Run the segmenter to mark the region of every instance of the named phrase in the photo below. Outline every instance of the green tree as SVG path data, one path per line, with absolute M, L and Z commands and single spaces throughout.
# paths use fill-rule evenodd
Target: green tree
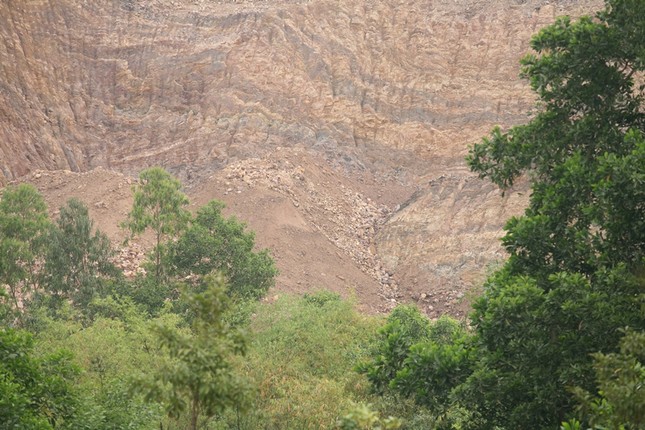
M 0 285 L 7 285 L 13 304 L 14 311 L 18 312 L 21 307 L 21 300 L 29 296 L 32 292 L 36 276 L 36 262 L 42 254 L 44 247 L 44 237 L 50 225 L 45 202 L 34 186 L 27 184 L 21 184 L 14 187 L 9 187 L 4 190 L 0 199 Z
M 173 303 L 173 311 L 177 312 L 179 307 L 177 300 L 181 298 L 178 289 L 178 285 L 174 282 L 158 282 L 152 277 L 141 274 L 138 274 L 134 280 L 122 282 L 116 282 L 112 284 L 111 293 L 118 296 L 130 298 L 145 311 L 148 316 L 155 316 L 164 311 L 165 307 L 169 302 Z
M 497 127 L 490 137 L 472 147 L 467 160 L 472 170 L 508 192 L 520 177 L 530 181 L 532 190 L 526 214 L 509 220 L 502 242 L 510 256 L 506 264 L 486 281 L 484 295 L 475 302 L 471 321 L 474 337 L 462 350 L 457 340 L 447 349 L 424 344 L 411 347 L 396 374 L 400 382 L 418 381 L 410 386 L 421 403 L 429 404 L 437 394 L 450 393 L 455 405 L 468 411 L 470 420 L 462 428 L 482 429 L 555 428 L 571 414 L 576 402 L 568 389 L 574 386 L 595 393 L 591 353 L 615 353 L 623 327 L 643 329 L 644 281 L 641 274 L 645 261 L 645 117 L 642 78 L 645 67 L 645 8 L 642 0 L 608 0 L 605 9 L 592 17 L 582 17 L 576 23 L 565 17 L 539 32 L 530 42 L 534 52 L 522 59 L 522 72 L 539 98 L 538 111 L 529 123 L 503 132 Z
M 164 242 L 168 237 L 172 237 L 179 233 L 186 225 L 190 217 L 190 213 L 184 208 L 189 202 L 187 197 L 181 190 L 181 183 L 161 167 L 152 167 L 141 172 L 139 176 L 139 183 L 133 187 L 134 195 L 133 207 L 124 225 L 134 235 L 140 234 L 149 228 L 153 231 L 155 238 L 155 247 L 153 253 L 153 262 L 155 277 L 157 281 L 163 280 L 164 274 L 162 259 L 164 252 Z
M 72 198 L 60 210 L 60 216 L 48 235 L 48 246 L 43 276 L 43 285 L 47 293 L 60 300 L 71 300 L 81 308 L 85 308 L 96 294 L 102 295 L 101 290 L 107 278 L 116 276 L 118 271 L 110 259 L 113 254 L 108 237 L 98 229 L 94 231 L 94 224 L 89 216 L 87 207 L 78 199 Z
M 358 366 L 359 372 L 366 374 L 376 392 L 383 394 L 389 389 L 404 396 L 412 398 L 419 404 L 432 409 L 439 420 L 434 425 L 440 425 L 442 416 L 448 414 L 452 399 L 452 389 L 466 380 L 471 373 L 474 365 L 476 349 L 472 345 L 473 340 L 462 324 L 448 317 L 443 317 L 431 323 L 415 306 L 403 305 L 396 307 L 388 317 L 387 322 L 379 332 L 379 336 L 373 348 L 371 361 Z
M 78 370 L 71 365 L 69 356 L 62 352 L 41 358 L 36 357 L 33 351 L 33 339 L 29 333 L 12 329 L 0 329 L 0 422 L 4 428 L 16 428 L 32 430 L 42 430 L 67 427 L 73 418 L 78 400 L 72 388 Z
M 593 395 L 579 387 L 573 391 L 580 403 L 579 410 L 582 419 L 588 422 L 591 428 L 596 429 L 636 430 L 645 428 L 645 362 L 645 331 L 628 331 L 620 342 L 620 352 L 607 354 L 599 353 L 594 354 L 594 368 L 598 386 L 598 396 Z
M 214 200 L 199 209 L 189 228 L 184 232 L 176 242 L 170 245 L 169 255 L 171 260 L 169 264 L 173 274 L 183 277 L 193 274 L 203 276 L 216 271 L 222 273 L 228 281 L 228 293 L 245 298 L 261 298 L 270 287 L 274 285 L 277 270 L 273 261 L 266 249 L 259 252 L 254 252 L 254 233 L 245 231 L 246 226 L 233 217 L 225 218 L 220 214 L 225 204 Z
M 208 421 L 217 413 L 232 407 L 243 408 L 246 400 L 246 384 L 233 370 L 231 360 L 234 355 L 244 353 L 246 349 L 246 341 L 239 330 L 231 328 L 225 321 L 223 317 L 229 306 L 229 300 L 225 292 L 225 285 L 222 278 L 211 275 L 207 279 L 208 288 L 202 293 L 194 293 L 186 292 L 188 301 L 195 316 L 188 332 L 182 331 L 174 327 L 160 325 L 155 328 L 161 347 L 168 353 L 169 358 L 158 371 L 141 378 L 137 385 L 138 391 L 142 392 L 147 400 L 162 403 L 170 418 L 178 418 L 186 412 L 189 417 L 189 429 L 194 430 L 198 428 L 200 421 Z
M 635 89 L 634 78 L 644 70 L 645 38 L 634 37 L 642 34 L 645 23 L 642 0 L 612 0 L 595 18 L 585 17 L 574 23 L 563 17 L 534 36 L 530 45 L 536 52 L 522 59 L 522 72 L 540 99 L 540 111 L 529 124 L 515 127 L 504 133 L 496 128 L 491 137 L 472 147 L 468 159 L 471 169 L 507 191 L 524 172 L 530 172 L 532 191 L 529 206 L 524 216 L 510 219 L 503 243 L 511 255 L 508 266 L 514 273 L 531 275 L 544 283 L 550 274 L 565 270 L 591 275 L 599 265 L 613 266 L 623 263 L 640 264 L 645 248 L 645 225 L 643 219 L 642 163 L 645 114 L 642 109 L 643 85 Z
M 477 351 L 471 346 L 472 338 L 454 322 L 455 329 L 451 337 L 442 342 L 430 339 L 429 341 L 418 343 L 410 347 L 408 355 L 394 379 L 390 382 L 390 386 L 405 396 L 414 398 L 416 402 L 430 408 L 440 415 L 446 413 L 453 400 L 452 389 L 464 382 L 471 375 Z
M 12 309 L 13 303 L 8 302 L 10 300 L 4 288 L 0 286 L 0 326 L 5 325 L 9 326 L 13 315 Z
M 377 341 L 374 345 L 372 355 L 373 359 L 367 363 L 363 363 L 358 366 L 359 372 L 366 374 L 376 392 L 383 393 L 387 390 L 399 371 L 403 369 L 405 361 L 410 353 L 410 349 L 413 345 L 425 342 L 429 339 L 431 331 L 431 323 L 419 310 L 416 306 L 406 305 L 400 305 L 393 309 L 388 317 L 385 325 L 380 329 Z
M 472 428 L 519 428 L 530 421 L 535 428 L 554 428 L 571 413 L 576 403 L 568 388 L 578 385 L 589 390 L 595 390 L 591 354 L 597 351 L 610 351 L 616 348 L 620 328 L 625 326 L 640 327 L 643 323 L 641 311 L 642 301 L 635 299 L 644 286 L 623 269 L 596 273 L 593 282 L 579 274 L 563 272 L 551 276 L 547 289 L 543 287 L 534 279 L 526 276 L 510 276 L 502 271 L 487 281 L 485 295 L 476 302 L 472 320 L 476 335 L 478 359 L 469 378 L 456 389 L 458 399 L 464 405 L 481 416 L 486 424 Z
M 472 375 L 458 390 L 464 403 L 483 417 L 486 423 L 478 428 L 520 428 L 530 422 L 533 428 L 553 428 L 571 412 L 575 402 L 565 389 L 576 384 L 588 390 L 594 387 L 591 352 L 609 353 L 617 348 L 620 329 L 626 326 L 641 328 L 645 325 L 641 311 L 644 281 L 636 275 L 642 269 L 645 252 L 645 236 L 643 179 L 645 175 L 645 114 L 643 110 L 643 86 L 635 87 L 636 78 L 645 68 L 645 17 L 642 0 L 610 0 L 596 18 L 582 17 L 575 23 L 564 17 L 538 33 L 530 44 L 535 52 L 522 59 L 522 72 L 540 99 L 540 109 L 530 123 L 503 132 L 496 128 L 490 137 L 472 148 L 468 159 L 471 169 L 508 191 L 522 174 L 527 173 L 533 190 L 524 216 L 512 218 L 507 224 L 503 243 L 510 256 L 505 266 L 487 281 L 484 296 L 476 302 L 472 320 L 477 336 L 480 357 Z

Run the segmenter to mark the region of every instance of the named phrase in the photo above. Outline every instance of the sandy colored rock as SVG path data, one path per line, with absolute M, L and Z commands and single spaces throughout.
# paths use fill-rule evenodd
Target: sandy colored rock
M 527 195 L 511 194 L 503 199 L 492 186 L 469 175 L 463 160 L 468 147 L 498 123 L 505 127 L 525 122 L 535 99 L 519 76 L 518 60 L 528 51 L 530 36 L 561 14 L 581 15 L 601 8 L 601 0 L 568 1 L 528 0 L 358 0 L 264 1 L 158 0 L 80 1 L 5 0 L 0 7 L 0 185 L 19 179 L 34 182 L 46 196 L 53 213 L 71 195 L 84 199 L 97 223 L 117 243 L 125 238 L 118 225 L 130 208 L 132 180 L 141 169 L 160 164 L 181 179 L 196 205 L 216 196 L 257 232 L 259 245 L 271 248 L 281 270 L 277 290 L 301 292 L 323 287 L 355 296 L 366 309 L 385 310 L 402 300 L 420 300 L 429 314 L 461 313 L 490 265 L 505 257 L 497 241 L 506 218 L 521 212 Z M 144 238 L 134 250 L 122 250 L 118 258 L 137 260 L 149 245 Z M 123 263 L 128 273 L 136 274 L 137 264 Z

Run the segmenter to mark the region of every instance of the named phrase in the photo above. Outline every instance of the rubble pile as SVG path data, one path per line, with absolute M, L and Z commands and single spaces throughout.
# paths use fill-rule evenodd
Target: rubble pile
M 139 275 L 145 275 L 146 273 L 145 269 L 141 267 L 146 255 L 145 251 L 142 246 L 136 243 L 128 243 L 128 244 L 120 248 L 113 258 L 113 262 L 118 268 L 122 270 L 125 277 L 131 279 Z
M 220 176 L 225 178 L 226 194 L 233 193 L 242 194 L 246 188 L 264 187 L 288 197 L 304 216 L 309 226 L 322 234 L 360 267 L 362 271 L 378 281 L 382 287 L 382 296 L 394 303 L 399 296 L 397 284 L 392 274 L 384 268 L 374 250 L 374 236 L 380 225 L 384 223 L 392 212 L 390 208 L 377 204 L 359 192 L 354 191 L 335 181 L 336 171 L 323 163 L 304 163 L 308 167 L 274 156 L 263 159 L 248 159 L 227 166 Z

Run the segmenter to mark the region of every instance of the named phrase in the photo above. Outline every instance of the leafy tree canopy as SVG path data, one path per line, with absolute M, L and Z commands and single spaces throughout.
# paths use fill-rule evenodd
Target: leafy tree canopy
M 47 212 L 47 207 L 42 197 L 34 186 L 26 184 L 22 184 L 4 189 L 0 199 L 0 285 L 7 285 L 12 299 L 14 311 L 18 312 L 21 306 L 20 297 L 30 294 L 29 287 L 33 286 L 36 268 L 35 262 L 43 252 L 45 243 L 44 238 L 50 224 Z
M 642 0 L 607 0 L 605 9 L 592 17 L 583 17 L 574 22 L 564 16 L 538 33 L 530 42 L 534 52 L 522 59 L 522 72 L 539 98 L 537 113 L 529 123 L 503 131 L 497 127 L 488 138 L 472 147 L 467 160 L 472 170 L 507 191 L 522 177 L 530 181 L 532 190 L 526 214 L 509 220 L 502 242 L 510 256 L 506 264 L 486 281 L 484 295 L 476 301 L 471 319 L 474 337 L 454 339 L 446 348 L 424 340 L 397 354 L 405 358 L 390 371 L 390 386 L 426 405 L 448 396 L 453 406 L 469 411 L 460 428 L 483 429 L 554 429 L 573 412 L 577 400 L 569 390 L 576 385 L 589 392 L 597 392 L 591 353 L 615 354 L 622 331 L 626 326 L 642 332 L 645 327 L 645 280 L 642 275 L 645 253 L 645 114 L 643 107 L 645 76 L 645 5 Z
M 640 429 L 645 428 L 645 374 L 645 332 L 627 331 L 625 335 L 620 342 L 620 351 L 616 353 L 605 354 L 601 353 L 594 354 L 594 369 L 599 390 L 599 396 L 593 395 L 579 387 L 573 390 L 580 403 L 578 408 L 581 418 L 589 423 L 591 429 Z M 577 421 L 573 420 L 569 427 L 575 428 Z
M 65 426 L 72 421 L 78 400 L 72 388 L 78 370 L 70 364 L 68 355 L 61 352 L 42 358 L 36 357 L 33 352 L 33 339 L 27 332 L 10 329 L 0 329 L 0 422 L 4 428 L 17 428 L 31 430 L 43 430 L 57 428 L 72 428 Z
M 246 298 L 258 298 L 263 296 L 273 284 L 278 271 L 267 249 L 255 253 L 253 249 L 255 245 L 254 233 L 245 230 L 246 226 L 233 217 L 225 218 L 220 214 L 225 204 L 214 200 L 198 210 L 190 226 L 180 237 L 178 241 L 170 245 L 169 255 L 171 259 L 170 265 L 174 274 L 185 276 L 193 274 L 203 276 L 215 271 L 222 273 L 227 278 L 229 285 L 229 293 Z
M 644 29 L 645 17 L 642 0 L 612 0 L 595 18 L 583 17 L 574 23 L 564 16 L 532 38 L 531 46 L 535 52 L 522 59 L 522 72 L 539 98 L 539 111 L 530 123 L 512 128 L 506 132 L 496 128 L 490 137 L 471 149 L 468 161 L 471 169 L 505 189 L 509 189 L 523 173 L 529 172 L 532 188 L 530 203 L 524 216 L 509 220 L 503 242 L 511 257 L 509 264 L 514 273 L 529 274 L 544 282 L 550 274 L 564 269 L 591 275 L 599 265 L 612 267 L 622 263 L 640 264 L 645 250 L 645 237 L 643 175 L 645 116 L 643 109 L 643 79 L 645 47 Z
M 60 216 L 48 235 L 48 246 L 42 282 L 47 293 L 63 300 L 71 299 L 77 306 L 85 308 L 95 295 L 100 295 L 105 278 L 117 275 L 117 270 L 110 258 L 113 253 L 108 237 L 99 230 L 94 230 L 93 222 L 89 216 L 87 207 L 78 199 L 73 198 L 68 201 L 66 205 L 60 208 Z
M 163 277 L 162 257 L 164 253 L 163 242 L 168 236 L 173 237 L 185 227 L 190 217 L 190 213 L 184 208 L 189 202 L 187 197 L 181 190 L 181 183 L 161 167 L 152 167 L 141 172 L 139 176 L 139 183 L 133 187 L 134 193 L 134 201 L 132 210 L 128 215 L 127 221 L 123 225 L 134 235 L 140 234 L 150 228 L 155 236 L 155 245 L 153 262 L 156 281 L 161 281 Z
M 461 399 L 483 416 L 490 427 L 517 428 L 530 421 L 535 428 L 552 428 L 570 413 L 575 402 L 565 388 L 577 385 L 593 388 L 590 353 L 615 351 L 621 327 L 645 328 L 645 322 L 641 309 L 645 284 L 639 276 L 645 254 L 645 114 L 643 110 L 643 78 L 645 46 L 645 11 L 642 0 L 610 0 L 596 18 L 584 17 L 575 22 L 563 17 L 534 36 L 531 45 L 535 52 L 522 59 L 522 72 L 540 98 L 540 110 L 529 124 L 515 127 L 506 132 L 496 129 L 490 137 L 471 149 L 468 161 L 472 170 L 508 190 L 520 175 L 528 172 L 532 188 L 530 202 L 524 216 L 510 219 L 502 242 L 510 255 L 507 265 L 487 281 L 485 295 L 476 303 L 472 321 L 478 336 L 481 357 L 471 378 L 460 388 Z

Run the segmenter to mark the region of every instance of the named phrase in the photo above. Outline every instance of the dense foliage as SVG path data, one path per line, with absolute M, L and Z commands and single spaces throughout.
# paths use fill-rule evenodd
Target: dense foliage
M 78 370 L 70 363 L 68 354 L 60 352 L 44 357 L 35 356 L 32 336 L 28 333 L 4 327 L 0 332 L 0 422 L 5 429 L 16 428 L 30 430 L 43 430 L 57 428 L 73 428 L 70 424 L 79 401 L 72 388 Z
M 74 198 L 68 201 L 66 205 L 60 208 L 59 217 L 47 235 L 47 249 L 41 282 L 47 288 L 46 295 L 50 300 L 50 306 L 59 306 L 61 301 L 69 300 L 80 308 L 86 308 L 95 295 L 103 296 L 108 278 L 117 276 L 117 269 L 110 259 L 113 253 L 108 237 L 99 230 L 95 230 L 87 208 L 82 202 Z
M 633 401 L 615 402 L 602 396 L 621 391 L 605 372 L 594 378 L 594 359 L 601 363 L 616 355 L 625 327 L 639 334 L 645 327 L 645 280 L 642 274 L 645 266 L 645 115 L 643 108 L 643 72 L 645 68 L 645 4 L 640 0 L 609 0 L 605 10 L 592 17 L 583 17 L 575 22 L 563 17 L 537 34 L 530 43 L 535 52 L 522 59 L 522 72 L 539 98 L 538 111 L 530 122 L 503 132 L 499 128 L 471 149 L 468 159 L 471 169 L 508 191 L 518 179 L 530 181 L 532 191 L 525 215 L 509 220 L 502 243 L 510 255 L 507 263 L 486 281 L 484 295 L 475 302 L 471 320 L 472 332 L 440 344 L 405 331 L 405 324 L 389 322 L 383 332 L 385 338 L 371 362 L 363 366 L 378 391 L 388 387 L 447 417 L 439 427 L 480 429 L 557 428 L 561 422 L 576 413 L 581 393 L 601 393 L 597 402 L 584 397 L 585 405 L 595 405 L 612 416 L 603 418 L 614 428 L 639 428 L 634 417 L 621 411 L 618 404 L 633 405 Z M 621 383 L 643 386 L 643 373 L 631 372 Z M 581 415 L 577 425 L 597 425 L 596 415 Z M 467 411 L 453 419 L 454 411 Z
M 645 198 L 643 178 L 645 174 L 645 118 L 642 87 L 634 86 L 645 67 L 645 38 L 634 38 L 645 30 L 643 1 L 608 1 L 606 9 L 593 18 L 584 17 L 574 23 L 563 17 L 533 38 L 532 47 L 536 52 L 523 59 L 523 72 L 541 101 L 540 111 L 528 125 L 514 127 L 505 134 L 496 129 L 491 138 L 472 148 L 469 160 L 472 169 L 506 189 L 524 172 L 529 172 L 532 190 L 529 206 L 523 216 L 509 220 L 503 243 L 510 255 L 507 265 L 487 281 L 485 295 L 476 302 L 473 317 L 480 358 L 472 376 L 460 391 L 463 401 L 482 416 L 488 426 L 516 428 L 529 421 L 537 428 L 552 428 L 572 412 L 575 401 L 567 390 L 577 385 L 594 391 L 591 353 L 616 351 L 623 327 L 645 328 L 642 306 L 645 283 L 641 275 L 645 254 Z
M 140 173 L 140 183 L 133 188 L 135 198 L 132 211 L 128 215 L 128 219 L 123 225 L 134 235 L 142 233 L 150 228 L 155 235 L 155 246 L 146 265 L 150 270 L 149 274 L 137 280 L 137 289 L 131 293 L 121 290 L 145 306 L 152 313 L 158 312 L 165 300 L 170 297 L 178 298 L 176 282 L 189 279 L 194 288 L 205 289 L 204 277 L 216 271 L 226 277 L 228 294 L 239 299 L 260 299 L 273 284 L 278 271 L 267 250 L 254 251 L 255 245 L 254 233 L 246 231 L 246 226 L 233 217 L 226 218 L 222 215 L 223 203 L 215 200 L 198 209 L 194 217 L 183 208 L 189 201 L 181 189 L 181 183 L 161 168 L 151 168 Z
M 285 430 L 351 428 L 401 428 L 398 420 L 388 416 L 393 415 L 403 418 L 411 418 L 419 409 L 410 402 L 379 398 L 370 394 L 367 380 L 352 370 L 356 363 L 367 359 L 370 348 L 370 341 L 381 319 L 359 314 L 352 302 L 342 300 L 337 294 L 321 291 L 298 297 L 283 294 L 272 303 L 264 303 L 255 308 L 248 329 L 251 335 L 246 357 L 238 364 L 255 388 L 249 412 L 242 416 L 231 410 L 222 416 L 214 428 L 221 429 L 249 429 Z
M 233 217 L 225 218 L 220 214 L 225 205 L 218 201 L 212 201 L 198 210 L 190 225 L 179 237 L 177 241 L 169 245 L 169 265 L 171 274 L 182 277 L 193 275 L 203 276 L 216 271 L 222 273 L 228 281 L 229 293 L 244 298 L 261 298 L 273 284 L 277 271 L 274 263 L 267 250 L 253 252 L 255 246 L 254 233 L 245 231 L 245 225 Z
M 189 329 L 183 331 L 169 325 L 156 325 L 154 329 L 162 350 L 168 353 L 170 359 L 164 362 L 157 371 L 139 379 L 135 388 L 144 394 L 145 398 L 161 403 L 171 418 L 179 418 L 186 412 L 189 416 L 189 429 L 196 430 L 200 423 L 200 428 L 216 414 L 232 407 L 241 409 L 245 399 L 245 385 L 231 367 L 230 359 L 235 354 L 243 354 L 246 349 L 246 342 L 239 330 L 226 323 L 224 315 L 228 309 L 230 301 L 225 292 L 224 279 L 210 276 L 206 279 L 207 289 L 202 293 L 185 292 L 190 308 L 194 314 Z
M 17 186 L 4 189 L 0 201 L 0 287 L 6 286 L 9 292 L 11 300 L 11 310 L 17 317 L 21 319 L 24 298 L 33 293 L 36 269 L 36 262 L 44 251 L 46 242 L 44 238 L 50 224 L 47 213 L 47 207 L 42 197 L 32 185 L 22 184 Z
M 607 354 L 599 353 L 594 354 L 594 368 L 600 395 L 593 395 L 578 387 L 573 391 L 580 402 L 579 411 L 593 429 L 617 428 L 632 429 L 645 429 L 645 393 L 643 382 L 645 378 L 645 332 L 627 331 L 625 335 L 620 342 L 620 352 Z
M 114 253 L 108 237 L 94 226 L 86 207 L 79 199 L 71 199 L 60 210 L 55 223 L 50 222 L 44 200 L 33 186 L 24 185 L 4 189 L 0 201 L 0 316 L 3 326 L 0 330 L 0 427 L 38 429 L 60 428 L 99 429 L 208 428 L 214 416 L 231 407 L 240 413 L 249 393 L 248 385 L 233 367 L 235 353 L 245 352 L 246 341 L 240 330 L 248 323 L 253 301 L 261 298 L 273 283 L 277 272 L 268 251 L 255 252 L 254 233 L 245 231 L 244 223 L 221 217 L 222 204 L 214 201 L 199 210 L 195 218 L 182 208 L 187 202 L 178 181 L 161 169 L 155 168 L 142 172 L 140 185 L 135 186 L 135 203 L 125 224 L 134 235 L 151 228 L 157 239 L 148 264 L 152 270 L 131 280 L 125 278 L 112 261 Z M 203 265 L 193 264 L 192 257 Z

